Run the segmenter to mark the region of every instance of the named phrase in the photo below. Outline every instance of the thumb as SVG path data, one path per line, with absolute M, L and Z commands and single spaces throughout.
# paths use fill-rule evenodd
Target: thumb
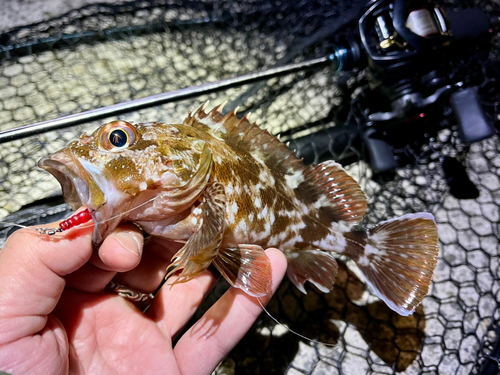
M 65 286 L 64 276 L 76 270 L 85 264 L 92 254 L 91 234 L 93 226 L 85 226 L 51 236 L 39 234 L 31 228 L 19 230 L 9 237 L 0 253 L 0 319 L 0 346 L 4 344 L 35 333 L 41 331 L 47 322 L 47 316 L 55 307 Z

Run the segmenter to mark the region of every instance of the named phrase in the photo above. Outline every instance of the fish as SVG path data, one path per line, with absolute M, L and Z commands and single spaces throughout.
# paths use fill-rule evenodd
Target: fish
M 287 276 L 300 291 L 306 293 L 305 282 L 309 282 L 325 293 L 333 288 L 338 268 L 334 253 L 344 255 L 353 260 L 373 290 L 391 309 L 404 316 L 411 315 L 429 291 L 439 251 L 439 241 L 434 217 L 429 213 L 412 213 L 388 220 L 368 229 L 360 225 L 368 206 L 367 198 L 358 184 L 339 164 L 331 160 L 315 165 L 306 165 L 279 139 L 249 120 L 249 115 L 239 118 L 236 111 L 223 115 L 223 103 L 207 112 L 205 104 L 195 111 L 191 111 L 182 123 L 172 124 L 154 122 L 134 124 L 120 120 L 106 123 L 89 135 L 84 134 L 61 150 L 39 161 L 39 166 L 52 174 L 61 184 L 64 198 L 74 210 L 82 206 L 89 208 L 95 226 L 92 238 L 95 249 L 122 222 L 136 223 L 149 235 L 183 243 L 182 248 L 173 256 L 171 273 L 181 271 L 175 283 L 188 282 L 213 264 L 228 283 L 254 297 L 269 294 L 271 287 L 271 265 L 263 249 L 274 247 L 284 252 L 288 263 Z

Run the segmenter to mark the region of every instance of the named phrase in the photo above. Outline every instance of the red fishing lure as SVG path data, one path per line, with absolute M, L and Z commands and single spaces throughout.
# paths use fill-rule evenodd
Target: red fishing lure
M 56 233 L 62 232 L 70 229 L 76 226 L 86 223 L 92 219 L 92 218 L 88 209 L 85 210 L 73 215 L 67 219 L 59 223 L 59 228 L 37 228 L 37 230 L 40 234 L 44 234 L 53 235 Z

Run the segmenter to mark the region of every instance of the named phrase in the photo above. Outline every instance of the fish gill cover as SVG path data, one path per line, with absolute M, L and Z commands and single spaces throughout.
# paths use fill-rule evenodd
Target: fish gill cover
M 441 253 L 430 294 L 412 317 L 400 317 L 372 295 L 349 262 L 340 264 L 335 289 L 324 295 L 309 285 L 304 296 L 285 281 L 269 305 L 269 311 L 283 324 L 312 339 L 337 344 L 336 348 L 311 343 L 293 335 L 264 315 L 215 372 L 221 374 L 268 374 L 413 373 L 479 374 L 494 349 L 499 333 L 500 270 L 499 265 L 500 145 L 496 136 L 468 147 L 462 144 L 455 129 L 444 128 L 436 136 L 417 147 L 403 146 L 395 152 L 407 161 L 388 179 L 374 178 L 371 169 L 363 160 L 366 151 L 356 143 L 346 141 L 342 151 L 330 146 L 326 156 L 345 161 L 347 171 L 358 180 L 369 198 L 369 206 L 365 222 L 370 225 L 405 213 L 428 211 L 436 217 L 441 243 Z M 177 89 L 226 78 L 288 62 L 325 55 L 331 43 L 324 38 L 325 25 L 346 36 L 353 31 L 346 19 L 356 13 L 362 2 L 343 1 L 267 2 L 162 1 L 158 0 L 89 5 L 42 22 L 5 31 L 0 36 L 0 114 L 2 130 Z M 180 122 L 190 110 L 208 99 L 215 104 L 228 100 L 241 105 L 240 112 L 248 112 L 273 134 L 282 134 L 292 140 L 309 132 L 339 125 L 335 113 L 342 112 L 344 95 L 355 95 L 355 86 L 364 84 L 365 73 L 362 69 L 337 77 L 328 67 L 269 80 L 258 88 L 248 85 L 133 112 L 118 117 L 128 121 Z M 8 220 L 30 225 L 54 220 L 68 213 L 68 207 L 58 201 L 59 185 L 50 175 L 36 167 L 37 160 L 62 148 L 71 138 L 88 131 L 113 118 L 3 144 L 0 148 L 0 215 Z M 453 158 L 465 165 L 469 177 L 479 191 L 479 198 L 458 200 L 449 193 L 447 170 L 440 163 L 444 158 Z M 227 286 L 221 283 L 205 303 L 207 307 Z M 495 34 L 491 58 L 498 60 L 499 40 Z M 481 3 L 499 11 L 496 2 Z M 315 149 L 316 156 L 324 158 L 323 150 Z M 496 111 L 499 103 L 487 103 Z M 320 144 L 313 136 L 310 146 Z M 4 238 L 13 230 L 3 229 Z

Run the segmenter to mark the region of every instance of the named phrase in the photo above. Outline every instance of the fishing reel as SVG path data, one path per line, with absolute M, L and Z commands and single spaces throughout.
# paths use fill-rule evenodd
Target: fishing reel
M 454 113 L 460 139 L 466 145 L 492 137 L 496 132 L 492 119 L 488 118 L 480 104 L 479 92 L 484 86 L 486 78 L 484 68 L 489 56 L 489 42 L 493 20 L 484 12 L 476 8 L 446 9 L 432 0 L 381 0 L 369 2 L 359 19 L 357 27 L 359 34 L 355 39 L 337 42 L 332 55 L 337 63 L 337 72 L 367 67 L 365 84 L 358 95 L 346 95 L 348 103 L 344 103 L 335 122 L 344 124 L 355 121 L 355 128 L 359 130 L 362 144 L 366 147 L 372 168 L 376 172 L 392 171 L 399 163 L 394 150 L 423 137 L 429 140 L 439 131 L 443 112 Z M 495 79 L 489 88 L 498 86 Z M 296 143 L 300 150 L 300 139 Z
M 392 148 L 402 133 L 414 138 L 416 133 L 429 127 L 429 118 L 435 117 L 432 112 L 442 112 L 443 107 L 449 105 L 456 117 L 459 135 L 463 143 L 469 144 L 489 138 L 495 134 L 495 128 L 488 120 L 479 102 L 478 87 L 482 82 L 474 82 L 472 75 L 474 67 L 470 63 L 460 72 L 454 67 L 467 57 L 474 56 L 476 66 L 487 60 L 489 49 L 490 18 L 487 14 L 477 9 L 447 10 L 437 4 L 427 1 L 383 0 L 372 4 L 359 20 L 360 41 L 367 56 L 372 89 L 365 95 L 371 100 L 367 103 L 366 128 L 363 134 L 363 140 L 368 150 L 372 166 L 378 171 L 390 170 L 398 166 Z M 396 126 L 400 130 L 390 134 Z M 432 135 L 432 128 L 426 132 Z

